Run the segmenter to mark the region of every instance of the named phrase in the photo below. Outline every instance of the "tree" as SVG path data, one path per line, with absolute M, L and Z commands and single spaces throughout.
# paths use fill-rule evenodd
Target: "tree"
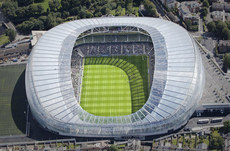
M 230 30 L 228 28 L 224 28 L 222 31 L 221 35 L 224 40 L 229 40 L 230 38 Z
M 155 5 L 153 4 L 154 3 L 149 0 L 144 0 L 143 5 L 144 3 L 145 13 L 144 11 L 145 15 L 150 16 L 157 17 L 158 16 Z
M 204 0 L 203 3 L 203 7 L 205 7 L 209 8 L 209 2 L 206 0 Z
M 46 29 L 49 29 L 55 26 L 56 26 L 56 18 L 55 14 L 52 13 L 48 15 L 46 19 L 46 24 L 45 25 Z
M 12 42 L 15 38 L 16 36 L 16 32 L 12 29 L 7 29 L 5 32 L 6 36 L 8 36 L 10 41 Z
M 226 73 L 228 68 L 229 70 L 230 66 L 230 55 L 229 54 L 225 54 L 223 62 L 223 67 L 225 71 Z M 230 121 L 226 121 L 225 123 L 224 121 L 224 132 L 226 133 L 230 132 Z
M 36 3 L 44 2 L 44 0 L 34 0 L 35 4 Z
M 27 13 L 31 15 L 29 16 L 31 16 L 35 15 L 38 11 L 38 9 L 37 5 L 29 5 L 28 8 L 28 12 L 30 13 Z
M 110 14 L 110 10 L 111 11 L 108 7 L 104 6 L 103 6 L 101 10 L 101 12 L 103 15 Z
M 57 11 L 60 5 L 59 0 L 52 0 L 50 1 L 49 2 L 49 6 L 51 11 Z
M 224 22 L 220 21 L 219 21 L 216 26 L 216 33 L 215 34 L 219 36 L 221 39 L 222 30 L 225 28 L 227 28 L 227 26 Z
M 214 131 L 215 132 L 212 132 L 211 136 L 210 149 L 222 149 L 223 145 L 224 145 L 224 141 L 223 137 L 221 137 L 219 133 Z
M 213 22 L 209 22 L 207 26 L 209 32 L 215 32 L 216 30 L 216 24 Z
M 109 151 L 118 151 L 118 147 L 114 145 L 111 145 L 109 149 Z
M 208 13 L 208 9 L 205 7 L 201 9 L 201 15 L 202 17 L 206 17 Z
M 132 14 L 133 3 L 129 3 L 127 6 L 127 14 Z
M 121 16 L 122 14 L 122 9 L 121 5 L 119 5 L 116 10 L 116 16 Z
M 16 11 L 17 17 L 20 18 L 25 18 L 26 14 L 26 7 L 19 7 Z
M 16 17 L 17 17 L 16 12 L 18 8 L 17 2 L 13 1 L 9 1 L 11 0 L 7 1 L 3 1 L 1 9 L 4 15 L 9 18 L 12 19 Z
M 223 129 L 225 133 L 229 133 L 230 131 L 230 120 L 228 120 L 222 123 L 224 124 Z M 230 55 L 228 54 L 226 54 L 224 58 L 224 59 L 230 68 Z
M 40 3 L 38 6 L 37 4 L 37 8 L 38 14 L 40 14 L 41 15 L 44 11 L 44 9 Z
M 79 15 L 80 9 L 81 11 L 80 7 L 75 7 L 71 9 L 70 12 L 71 15 Z
M 32 17 L 28 20 L 26 21 L 25 21 L 18 25 L 17 24 L 17 29 L 22 33 L 27 34 L 31 33 L 31 30 L 39 30 L 44 29 L 44 23 L 41 19 L 41 17 L 38 18 L 40 19 L 36 19 Z
M 29 5 L 33 3 L 33 0 L 17 0 L 19 6 L 25 6 Z
M 71 5 L 71 0 L 61 0 L 61 5 L 63 10 L 69 10 Z

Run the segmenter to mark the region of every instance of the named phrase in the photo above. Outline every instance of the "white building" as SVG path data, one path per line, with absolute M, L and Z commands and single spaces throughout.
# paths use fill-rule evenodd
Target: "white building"
M 40 39 L 32 51 L 26 69 L 26 92 L 31 111 L 34 117 L 40 124 L 43 127 L 61 135 L 88 137 L 136 137 L 163 134 L 174 131 L 185 125 L 194 112 L 203 93 L 205 78 L 200 53 L 195 41 L 185 29 L 178 25 L 168 21 L 156 18 L 134 17 L 110 17 L 106 18 L 96 18 L 77 20 L 65 23 L 57 26 L 46 32 Z M 72 51 L 76 40 L 81 33 L 94 28 L 103 27 L 113 27 L 115 26 L 119 27 L 130 26 L 144 29 L 151 37 L 154 48 L 150 51 L 154 51 L 155 59 L 155 65 L 150 94 L 148 99 L 144 106 L 136 112 L 129 115 L 116 117 L 96 116 L 85 111 L 80 105 L 74 94 L 74 90 L 71 78 L 71 61 Z

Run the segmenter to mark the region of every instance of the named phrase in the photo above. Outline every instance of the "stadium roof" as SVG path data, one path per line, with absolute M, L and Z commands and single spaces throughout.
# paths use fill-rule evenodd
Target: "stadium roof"
M 80 136 L 106 137 L 129 136 L 140 136 L 160 134 L 177 129 L 185 124 L 194 111 L 198 102 L 202 95 L 204 84 L 204 75 L 202 63 L 198 48 L 193 39 L 185 29 L 178 25 L 171 22 L 155 18 L 137 17 L 112 17 L 110 18 L 99 18 L 76 20 L 59 25 L 46 32 L 37 43 L 32 52 L 27 66 L 26 75 L 26 88 L 28 100 L 33 114 L 40 124 L 44 127 L 63 135 Z M 74 44 L 78 36 L 85 31 L 97 27 L 103 27 L 106 26 L 132 26 L 144 29 L 150 34 L 154 46 L 155 56 L 155 66 L 153 80 L 150 94 L 146 104 L 138 111 L 130 115 L 117 117 L 108 117 L 96 116 L 84 111 L 76 99 L 74 93 L 71 77 L 71 57 Z

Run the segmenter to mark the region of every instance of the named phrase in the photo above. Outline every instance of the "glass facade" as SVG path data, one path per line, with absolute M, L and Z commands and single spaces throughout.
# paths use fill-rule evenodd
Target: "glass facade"
M 42 126 L 63 135 L 90 137 L 108 137 L 131 136 L 141 136 L 161 134 L 177 129 L 184 125 L 193 113 L 202 95 L 205 80 L 202 62 L 197 45 L 187 31 L 178 25 L 164 20 L 154 18 L 138 17 L 113 17 L 109 18 L 98 18 L 77 20 L 59 25 L 46 32 L 37 43 L 30 56 L 26 71 L 26 89 L 29 105 L 34 116 Z M 71 77 L 71 57 L 74 44 L 78 36 L 85 31 L 97 27 L 107 27 L 110 26 L 132 26 L 144 29 L 150 34 L 154 46 L 155 56 L 155 67 L 151 90 L 146 104 L 138 111 L 132 114 L 126 116 L 110 117 L 95 116 L 83 110 L 75 97 Z

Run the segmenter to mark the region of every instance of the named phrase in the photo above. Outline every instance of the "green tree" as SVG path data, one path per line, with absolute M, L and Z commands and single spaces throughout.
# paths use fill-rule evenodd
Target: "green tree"
M 33 3 L 33 0 L 17 0 L 19 6 L 25 6 L 29 5 Z
M 8 0 L 7 1 L 3 1 L 1 9 L 4 15 L 9 18 L 12 19 L 16 17 L 17 17 L 16 12 L 18 8 L 17 2 Z
M 206 0 L 204 0 L 203 3 L 203 7 L 205 7 L 209 8 L 209 2 Z
M 52 0 L 50 1 L 49 2 L 49 7 L 51 11 L 57 11 L 60 5 L 59 0 Z
M 230 30 L 228 28 L 224 28 L 222 31 L 221 35 L 224 40 L 229 40 L 230 38 Z
M 44 0 L 34 0 L 35 4 L 36 3 L 44 2 Z
M 133 3 L 129 3 L 127 6 L 127 14 L 132 14 Z
M 109 149 L 109 151 L 118 151 L 118 147 L 114 145 L 111 145 Z
M 28 12 L 30 13 L 27 13 L 31 15 L 29 16 L 31 16 L 35 15 L 38 11 L 38 9 L 37 5 L 29 5 L 28 8 Z
M 44 11 L 44 9 L 40 3 L 38 6 L 37 4 L 37 10 L 38 14 L 40 14 L 41 15 Z
M 224 28 L 228 28 L 227 27 L 226 23 L 225 23 L 221 21 L 219 21 L 216 26 L 216 33 L 215 34 L 221 38 L 222 31 Z
M 12 40 L 13 42 L 16 36 L 16 32 L 15 31 L 11 29 L 7 29 L 5 32 L 6 36 L 8 36 L 10 41 L 12 42 Z
M 209 22 L 207 26 L 209 32 L 215 32 L 216 30 L 216 24 L 213 22 Z
M 61 0 L 61 5 L 63 10 L 69 10 L 71 5 L 71 0 Z
M 79 13 L 81 10 L 81 8 L 79 7 L 75 7 L 71 9 L 70 12 L 71 15 L 79 15 Z
M 108 7 L 104 6 L 103 6 L 101 10 L 101 12 L 103 15 L 110 14 L 110 10 L 111 11 Z
M 230 69 L 230 54 L 225 54 L 223 62 L 223 67 L 225 72 L 227 72 L 227 69 Z M 230 121 L 226 121 L 225 123 L 224 121 L 224 127 L 223 128 L 225 133 L 226 133 L 230 132 Z
M 205 7 L 204 6 L 201 10 L 201 15 L 202 17 L 206 17 L 208 13 L 208 9 Z
M 158 16 L 155 5 L 153 4 L 154 3 L 149 0 L 144 0 L 143 4 L 144 4 L 145 11 L 144 14 L 148 16 L 158 17 L 156 16 Z
M 212 135 L 211 137 L 213 138 L 211 138 L 210 147 L 212 149 L 222 149 L 222 148 L 224 144 L 224 140 L 220 135 L 216 136 Z
M 17 17 L 20 18 L 24 18 L 26 16 L 26 12 L 27 8 L 25 7 L 19 7 L 16 11 Z
M 48 15 L 46 19 L 46 25 L 45 23 L 46 27 L 45 25 L 46 29 L 49 29 L 55 26 L 56 26 L 56 16 L 55 15 L 51 13 L 51 14 Z
M 45 29 L 44 27 L 44 23 L 41 19 L 41 17 L 38 18 L 40 19 L 36 19 L 32 17 L 31 17 L 29 20 L 25 21 L 20 24 L 17 25 L 18 32 L 19 31 L 22 33 L 27 34 L 31 33 L 31 30 L 38 30 Z
M 119 5 L 116 10 L 116 16 L 121 16 L 122 14 L 122 9 L 121 5 Z

